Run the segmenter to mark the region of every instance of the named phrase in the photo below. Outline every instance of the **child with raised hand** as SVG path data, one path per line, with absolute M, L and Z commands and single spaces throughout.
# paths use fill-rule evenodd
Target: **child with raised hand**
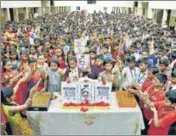
M 37 52 L 37 48 L 33 46 L 31 46 L 30 49 L 30 53 L 29 57 L 32 58 L 33 58 L 37 59 L 38 57 Z
M 15 135 L 33 135 L 33 131 L 29 125 L 26 119 L 27 118 L 24 114 L 23 112 L 27 110 L 32 104 L 32 99 L 33 95 L 37 88 L 37 87 L 41 80 L 39 80 L 37 84 L 32 88 L 31 88 L 30 92 L 29 97 L 23 105 L 18 105 L 14 103 L 15 94 L 14 93 L 15 90 L 13 88 L 9 87 L 5 87 L 1 89 L 1 101 L 3 109 L 4 112 L 6 117 L 10 124 L 12 130 L 12 134 Z M 23 83 L 21 82 L 26 82 L 26 76 L 25 76 L 19 80 L 18 84 Z
M 17 70 L 13 70 L 12 67 L 12 63 L 10 59 L 4 59 L 2 62 L 3 69 L 4 73 L 2 75 L 1 83 L 3 86 L 7 86 L 10 82 L 10 81 L 13 77 L 17 76 L 18 73 Z
M 14 50 L 10 50 L 10 57 L 12 64 L 12 69 L 14 70 L 18 70 L 19 68 L 20 61 L 18 59 L 17 55 L 18 55 L 16 51 L 17 50 L 12 49 Z
M 165 91 L 171 91 L 176 89 L 176 71 L 173 71 L 171 74 L 171 80 L 169 81 L 168 82 L 167 90 Z
M 117 73 L 113 73 L 112 70 L 113 66 L 112 61 L 105 61 L 104 64 L 104 71 L 99 74 L 98 79 L 100 80 L 104 80 L 110 82 L 112 82 L 113 86 L 112 85 L 113 89 L 112 88 L 113 92 L 117 87 L 118 86 L 118 82 Z
M 100 73 L 104 71 L 104 66 L 103 65 L 104 61 L 103 56 L 99 55 L 101 56 L 97 56 L 95 62 L 95 66 L 89 69 L 88 72 L 89 72 L 88 77 L 92 79 L 97 79 Z
M 147 58 L 143 58 L 139 60 L 139 65 L 140 71 L 138 75 L 137 76 L 137 82 L 141 87 L 144 82 L 146 80 L 148 71 L 147 70 L 147 65 L 148 61 Z
M 92 48 L 91 48 L 89 52 L 90 56 L 90 66 L 92 69 L 95 65 L 96 57 L 96 50 Z
M 105 61 L 112 61 L 112 56 L 109 52 L 109 47 L 106 43 L 104 46 L 103 44 L 102 50 L 102 54 Z
M 51 58 L 51 56 L 49 54 L 49 48 L 44 47 L 42 50 L 42 55 L 44 56 L 46 64 L 47 63 L 49 63 Z
M 176 121 L 176 90 L 172 91 L 168 91 L 165 96 L 165 100 L 163 101 L 158 102 L 154 102 L 149 105 L 151 105 L 151 109 L 153 112 L 153 117 L 150 121 L 150 126 L 148 132 L 149 135 L 168 135 L 169 129 L 172 124 L 174 125 Z
M 127 86 L 133 83 L 137 82 L 137 75 L 139 75 L 140 69 L 139 68 L 134 65 L 136 65 L 136 61 L 134 56 L 130 56 L 132 57 L 128 58 L 128 66 L 124 67 L 122 71 L 122 76 L 124 77 L 123 88 L 124 89 L 126 89 L 126 85 Z
M 48 92 L 60 92 L 61 90 L 61 76 L 59 72 L 59 63 L 58 59 L 54 58 L 51 58 L 50 60 L 49 67 L 47 71 L 48 81 Z
M 57 59 L 58 59 L 59 63 L 59 71 L 62 77 L 62 80 L 66 79 L 65 78 L 66 69 L 66 65 L 64 59 L 64 53 L 62 48 L 61 47 L 57 47 L 55 50 L 55 54 Z
M 29 68 L 30 66 L 31 75 L 29 79 L 28 80 L 27 90 L 28 94 L 30 90 L 33 86 L 35 86 L 37 82 L 41 79 L 43 80 L 41 81 L 39 86 L 38 84 L 38 91 L 43 92 L 45 92 L 47 89 L 47 76 L 46 71 L 40 68 L 37 68 L 36 65 L 37 60 L 34 58 L 29 58 Z
M 59 68 L 61 69 L 65 69 L 66 68 L 64 60 L 64 56 L 63 49 L 61 47 L 57 47 L 55 50 L 55 54 L 57 59 L 58 59 L 60 65 Z
M 76 57 L 74 56 L 73 56 L 68 59 L 69 67 L 67 68 L 66 77 L 71 81 L 75 81 L 79 80 L 80 77 L 83 77 L 83 73 L 79 67 L 78 69 Z
M 38 68 L 42 68 L 40 69 L 47 70 L 48 69 L 48 65 L 45 61 L 45 59 L 43 55 L 42 54 L 38 54 L 37 67 Z
M 143 93 L 140 88 L 137 84 L 135 84 L 129 88 L 128 87 L 128 91 L 129 91 L 135 94 L 145 103 L 143 107 L 143 111 L 145 119 L 149 122 L 151 120 L 153 116 L 153 112 L 151 111 L 149 107 L 151 106 L 151 102 L 156 102 L 163 101 L 165 98 L 166 84 L 167 80 L 167 76 L 161 73 L 157 73 L 155 76 L 155 78 L 153 82 L 150 87 L 148 87 L 146 91 Z M 132 89 L 133 88 L 135 89 Z

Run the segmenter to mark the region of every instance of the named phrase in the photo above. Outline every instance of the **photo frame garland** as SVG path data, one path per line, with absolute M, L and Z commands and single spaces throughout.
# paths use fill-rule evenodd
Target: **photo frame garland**
M 68 103 L 76 103 L 78 104 L 83 103 L 87 101 L 89 101 L 90 104 L 103 102 L 108 103 L 110 103 L 111 99 L 112 82 L 106 82 L 106 84 L 104 84 L 100 81 L 92 81 L 86 80 L 84 81 L 72 82 L 66 83 L 68 82 L 62 82 L 61 86 L 62 90 L 62 96 L 61 94 L 62 100 L 61 104 Z

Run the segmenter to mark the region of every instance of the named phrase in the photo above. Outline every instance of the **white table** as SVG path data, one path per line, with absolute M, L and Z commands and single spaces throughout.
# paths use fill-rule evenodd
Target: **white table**
M 144 124 L 141 111 L 138 105 L 134 108 L 119 108 L 116 101 L 115 94 L 116 93 L 112 93 L 112 104 L 110 108 L 110 110 L 90 110 L 84 113 L 79 110 L 64 110 L 60 108 L 60 95 L 56 93 L 57 96 L 59 96 L 57 99 L 53 100 L 52 101 L 48 111 L 44 112 L 40 111 L 29 111 L 27 112 L 28 118 L 28 120 L 31 125 L 31 126 L 35 132 L 35 135 L 140 135 L 141 128 L 142 129 L 144 129 Z

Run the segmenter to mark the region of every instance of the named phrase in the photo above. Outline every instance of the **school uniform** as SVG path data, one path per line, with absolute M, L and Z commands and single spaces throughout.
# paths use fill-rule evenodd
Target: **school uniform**
M 104 71 L 104 68 L 102 67 L 98 68 L 100 67 L 93 67 L 91 70 L 91 74 L 88 74 L 88 77 L 92 79 L 97 79 L 100 73 Z
M 122 75 L 124 75 L 123 89 L 126 85 L 134 83 L 137 81 L 137 76 L 139 75 L 140 69 L 137 67 L 132 68 L 134 69 L 130 69 L 130 67 L 129 66 L 125 67 L 122 71 Z
M 142 86 L 142 85 L 147 78 L 147 75 L 148 71 L 144 72 L 139 72 L 139 73 L 137 77 L 137 83 L 140 85 L 138 86 Z
M 61 74 L 60 76 L 58 69 L 57 71 L 53 71 L 49 68 L 47 71 L 48 79 L 48 91 L 51 92 L 57 92 L 61 91 Z
M 174 123 L 175 121 L 176 123 L 176 109 L 174 108 L 169 108 L 165 107 L 165 101 L 157 101 L 159 102 L 154 102 L 154 106 L 155 106 L 158 112 L 158 118 L 160 127 L 158 128 L 155 127 L 153 117 L 150 124 L 150 129 L 149 127 L 148 134 L 151 135 L 168 135 L 168 132 L 170 125 Z
M 165 98 L 165 93 L 164 92 L 159 90 L 159 91 L 154 92 L 154 90 L 153 92 L 154 88 L 155 87 L 151 86 L 146 90 L 146 92 L 149 96 L 150 101 L 152 102 L 163 101 Z M 153 113 L 145 104 L 143 108 L 145 118 L 149 121 L 151 121 L 149 120 L 153 117 Z
M 82 70 L 80 68 L 76 67 L 77 68 L 73 69 L 68 68 L 66 72 L 66 77 L 68 77 L 71 81 L 78 80 L 80 77 L 80 73 L 82 73 Z
M 110 73 L 106 73 L 108 72 L 104 71 L 100 73 L 98 77 L 99 78 L 109 82 L 112 82 L 113 84 L 113 89 L 111 90 L 115 90 L 115 89 L 117 86 L 118 85 L 118 81 L 117 74 L 113 74 L 112 72 Z
M 142 101 L 140 98 L 139 103 L 139 105 L 141 109 L 144 121 L 145 126 L 145 130 L 144 128 L 141 132 L 142 135 L 146 135 L 149 133 L 147 132 L 149 127 L 148 123 L 149 121 L 145 118 L 143 109 L 144 105 L 143 99 Z M 146 79 L 142 85 L 141 87 L 141 91 L 144 92 L 151 86 L 152 86 L 153 82 L 152 84 L 152 80 L 148 79 Z
M 95 60 L 90 60 L 90 68 L 92 69 L 95 65 Z

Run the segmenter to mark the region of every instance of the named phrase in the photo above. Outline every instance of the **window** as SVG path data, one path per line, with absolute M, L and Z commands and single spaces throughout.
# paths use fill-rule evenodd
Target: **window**
M 79 12 L 80 8 L 81 7 L 76 7 L 76 11 L 77 9 Z
M 107 9 L 107 7 L 104 7 L 105 12 Z
M 96 0 L 87 0 L 87 4 L 96 4 Z

